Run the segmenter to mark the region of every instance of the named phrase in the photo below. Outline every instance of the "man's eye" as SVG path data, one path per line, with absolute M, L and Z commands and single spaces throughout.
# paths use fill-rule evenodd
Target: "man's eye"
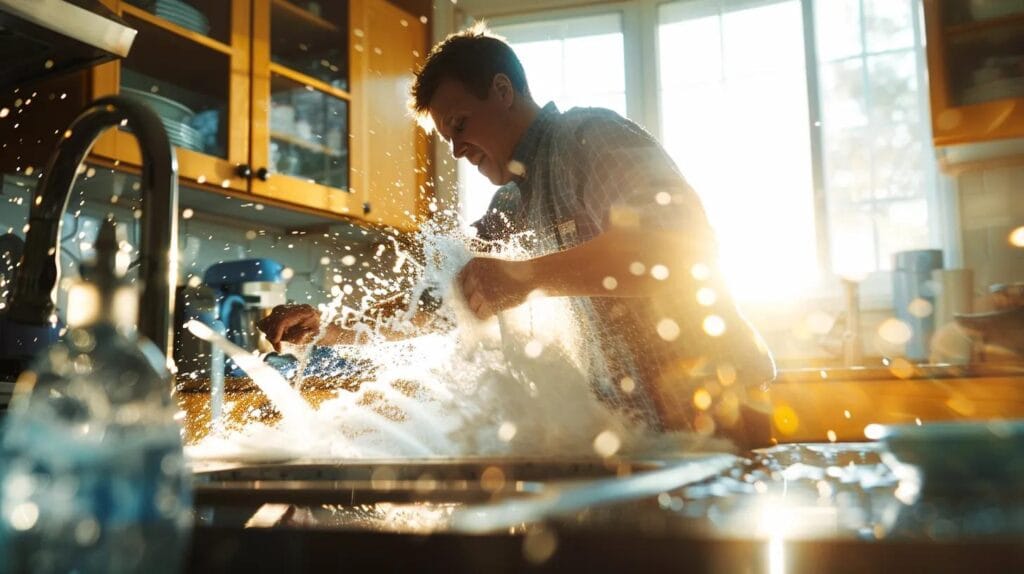
M 453 130 L 458 133 L 461 133 L 465 128 L 465 119 L 460 119 L 453 123 Z

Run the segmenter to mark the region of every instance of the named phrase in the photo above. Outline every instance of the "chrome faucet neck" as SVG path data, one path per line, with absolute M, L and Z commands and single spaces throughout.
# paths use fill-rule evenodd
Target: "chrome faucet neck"
M 172 354 L 172 320 L 177 264 L 178 169 L 176 155 L 158 115 L 139 101 L 112 95 L 93 102 L 72 122 L 50 160 L 31 210 L 22 263 L 11 297 L 9 319 L 28 325 L 41 325 L 49 323 L 54 312 L 53 296 L 59 277 L 60 227 L 79 168 L 98 137 L 109 128 L 128 125 L 137 139 L 142 158 L 141 191 L 144 212 L 141 221 L 140 259 L 140 278 L 142 285 L 139 320 L 139 332 L 150 339 L 169 358 Z

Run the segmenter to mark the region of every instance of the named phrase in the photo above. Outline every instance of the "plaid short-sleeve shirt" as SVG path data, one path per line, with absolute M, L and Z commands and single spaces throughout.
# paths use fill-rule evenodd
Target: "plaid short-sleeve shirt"
M 496 239 L 527 231 L 532 232 L 531 256 L 541 256 L 573 247 L 595 238 L 612 225 L 675 231 L 685 238 L 687 252 L 699 253 L 703 270 L 683 293 L 647 298 L 573 297 L 571 303 L 584 339 L 600 346 L 589 365 L 587 377 L 598 398 L 656 429 L 691 429 L 696 416 L 695 402 L 708 409 L 706 401 L 694 401 L 694 393 L 704 389 L 718 405 L 734 405 L 742 399 L 741 386 L 768 383 L 775 375 L 773 360 L 757 334 L 736 309 L 717 271 L 715 239 L 699 200 L 662 147 L 643 128 L 611 111 L 597 108 L 574 108 L 562 114 L 551 102 L 540 111 L 515 150 L 513 160 L 520 178 L 498 189 L 486 215 L 475 224 L 481 238 Z M 702 288 L 712 289 L 717 298 L 711 305 L 698 305 L 696 291 Z M 713 336 L 704 327 L 710 316 L 724 331 L 712 329 Z

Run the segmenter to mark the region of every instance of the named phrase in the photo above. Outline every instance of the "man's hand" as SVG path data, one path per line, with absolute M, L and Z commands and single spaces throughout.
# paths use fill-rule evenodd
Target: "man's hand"
M 305 344 L 310 343 L 320 330 L 320 313 L 310 305 L 302 305 L 281 305 L 274 308 L 270 315 L 257 322 L 257 327 L 266 334 L 268 340 L 276 351 L 281 352 L 281 342 L 283 341 L 295 344 Z
M 459 273 L 457 281 L 469 307 L 476 317 L 482 320 L 487 319 L 499 312 L 520 305 L 533 289 L 533 275 L 529 261 L 511 261 L 478 257 L 471 260 Z

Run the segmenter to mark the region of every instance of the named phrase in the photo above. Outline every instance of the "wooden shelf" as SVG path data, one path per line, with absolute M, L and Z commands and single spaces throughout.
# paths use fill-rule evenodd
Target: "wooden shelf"
M 333 33 L 339 33 L 339 27 L 335 24 L 287 0 L 272 0 L 272 6 L 276 9 L 280 10 L 291 20 L 291 24 L 296 22 L 324 30 Z
M 216 40 L 187 28 L 183 27 L 143 9 L 130 4 L 123 4 L 123 13 L 144 21 L 149 24 L 163 29 L 173 33 L 187 40 L 197 43 L 214 50 L 227 55 L 231 55 L 234 51 L 231 47 Z
M 294 135 L 281 132 L 272 132 L 270 134 L 272 140 L 276 140 L 291 145 L 328 156 L 333 157 L 341 157 L 348 154 L 344 150 L 340 150 L 306 140 Z
M 347 101 L 351 101 L 351 96 L 350 92 L 334 87 L 318 79 L 283 65 L 275 63 L 270 63 L 269 66 L 271 73 L 284 77 L 296 83 L 311 87 L 316 90 L 330 95 L 336 98 Z
M 1017 26 L 1024 27 L 1024 12 L 1014 15 L 954 25 L 945 28 L 944 35 L 951 40 L 960 40 L 983 35 L 988 32 L 1010 28 Z

